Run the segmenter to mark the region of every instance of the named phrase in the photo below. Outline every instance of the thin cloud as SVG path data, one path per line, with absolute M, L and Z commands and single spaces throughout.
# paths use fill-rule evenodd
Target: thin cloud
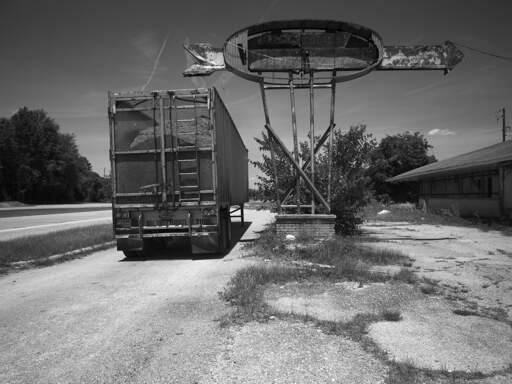
M 169 35 L 167 35 L 163 43 L 162 44 L 160 49 L 155 60 L 153 68 L 149 77 L 145 84 L 141 87 L 141 91 L 145 91 L 144 90 L 149 84 L 153 78 L 154 74 L 158 67 L 160 58 L 166 46 L 168 39 Z
M 154 62 L 155 58 L 159 52 L 160 46 L 157 37 L 154 32 L 147 31 L 138 35 L 131 40 L 132 44 L 140 54 L 147 58 L 149 61 Z
M 447 129 L 442 129 L 437 128 L 430 130 L 428 133 L 429 136 L 446 136 L 455 135 L 455 132 L 451 131 Z

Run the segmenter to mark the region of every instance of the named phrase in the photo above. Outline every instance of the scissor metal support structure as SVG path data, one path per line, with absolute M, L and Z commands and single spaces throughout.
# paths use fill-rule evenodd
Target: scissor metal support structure
M 260 89 L 265 119 L 265 128 L 268 134 L 272 164 L 274 176 L 275 197 L 278 209 L 281 214 L 283 208 L 297 207 L 297 213 L 301 213 L 301 208 L 311 208 L 311 214 L 315 214 L 317 202 L 324 206 L 327 213 L 331 212 L 330 202 L 331 194 L 332 168 L 331 162 L 332 152 L 333 132 L 335 125 L 334 121 L 336 86 L 334 79 L 330 84 L 322 85 L 321 89 L 329 89 L 331 94 L 330 111 L 330 124 L 315 145 L 315 110 L 314 106 L 315 88 L 319 88 L 314 82 L 314 71 L 309 74 L 309 81 L 306 86 L 302 81 L 300 85 L 295 85 L 293 74 L 290 73 L 288 86 L 265 85 L 264 80 L 260 81 Z M 267 103 L 266 90 L 289 89 L 290 97 L 292 130 L 293 138 L 293 153 L 289 150 L 277 134 L 271 124 Z M 310 157 L 300 166 L 299 147 L 297 131 L 297 123 L 295 101 L 295 91 L 297 89 L 307 89 L 309 94 L 309 118 Z M 327 197 L 323 196 L 315 185 L 315 156 L 325 143 L 329 139 L 327 156 L 328 156 L 328 174 Z M 288 186 L 284 195 L 280 197 L 279 188 L 279 180 L 276 161 L 276 145 L 283 152 L 295 170 L 295 183 Z M 310 205 L 301 205 L 301 178 L 311 192 L 312 197 Z M 295 190 L 295 205 L 288 204 Z M 306 172 L 309 167 L 310 173 L 309 177 Z

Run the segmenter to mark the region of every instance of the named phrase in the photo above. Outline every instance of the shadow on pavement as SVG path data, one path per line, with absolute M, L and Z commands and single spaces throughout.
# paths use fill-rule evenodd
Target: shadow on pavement
M 134 262 L 152 260 L 158 260 L 183 259 L 192 260 L 215 259 L 221 259 L 225 256 L 230 253 L 233 248 L 240 240 L 243 235 L 253 222 L 246 221 L 243 226 L 240 222 L 232 222 L 232 237 L 231 244 L 228 250 L 225 254 L 197 254 L 195 255 L 191 253 L 190 244 L 188 239 L 179 239 L 174 240 L 172 245 L 167 248 L 163 247 L 155 247 L 149 250 L 146 255 L 139 257 L 124 258 L 119 262 Z

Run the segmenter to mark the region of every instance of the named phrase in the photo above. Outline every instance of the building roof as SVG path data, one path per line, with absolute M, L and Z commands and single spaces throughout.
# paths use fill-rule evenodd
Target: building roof
M 496 165 L 503 162 L 512 161 L 512 141 L 506 141 L 494 145 L 463 154 L 417 168 L 393 177 L 387 180 L 389 182 L 415 181 L 429 177 L 440 175 L 452 174 L 481 169 L 491 168 Z

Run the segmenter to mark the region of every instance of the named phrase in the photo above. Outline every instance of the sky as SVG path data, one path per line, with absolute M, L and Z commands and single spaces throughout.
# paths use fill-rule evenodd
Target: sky
M 330 19 L 358 23 L 380 33 L 385 45 L 440 44 L 447 40 L 512 58 L 512 2 L 508 0 L 353 0 L 317 0 L 313 1 L 283 0 L 236 1 L 214 0 L 174 1 L 149 0 L 145 1 L 0 0 L 0 117 L 9 117 L 21 107 L 45 110 L 59 124 L 61 131 L 74 134 L 81 154 L 89 159 L 95 171 L 109 174 L 108 146 L 107 91 L 139 90 L 147 82 L 163 42 L 167 40 L 154 75 L 145 90 L 192 88 L 202 86 L 217 87 L 231 114 L 249 151 L 249 158 L 256 161 L 261 155 L 253 138 L 260 136 L 265 121 L 258 86 L 226 71 L 201 79 L 183 78 L 182 71 L 187 67 L 188 59 L 182 46 L 186 42 L 209 42 L 218 47 L 235 31 L 264 21 L 301 18 Z M 461 48 L 465 55 L 463 62 L 445 77 L 441 71 L 374 72 L 362 78 L 337 85 L 336 124 L 341 131 L 362 122 L 377 139 L 407 131 L 423 133 L 433 146 L 432 152 L 439 160 L 500 142 L 501 134 L 497 119 L 499 109 L 506 107 L 508 121 L 512 121 L 512 60 L 502 60 Z M 270 94 L 269 105 L 272 125 L 289 145 L 291 135 L 289 95 L 276 90 Z M 316 96 L 316 116 L 317 132 L 328 126 L 329 91 L 317 91 Z M 304 92 L 297 93 L 299 133 L 303 139 L 310 124 L 307 118 L 308 100 Z M 251 185 L 255 180 L 255 170 L 250 168 Z

